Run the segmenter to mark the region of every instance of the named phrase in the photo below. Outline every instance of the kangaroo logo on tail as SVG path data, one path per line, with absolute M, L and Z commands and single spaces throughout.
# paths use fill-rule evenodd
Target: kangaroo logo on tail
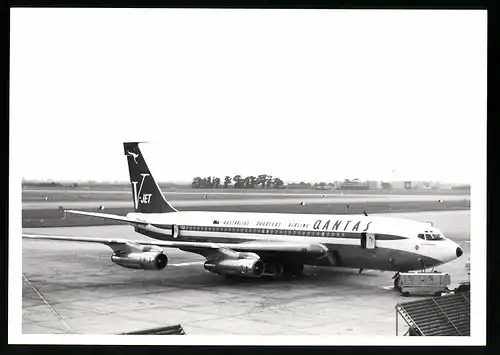
M 139 158 L 139 154 L 133 152 L 127 151 L 128 155 L 132 156 L 136 164 L 138 164 L 137 159 L 138 156 Z

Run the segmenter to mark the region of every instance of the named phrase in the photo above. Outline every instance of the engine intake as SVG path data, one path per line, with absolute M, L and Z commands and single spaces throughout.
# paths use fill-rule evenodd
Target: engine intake
M 245 259 L 226 259 L 213 261 L 209 261 L 205 262 L 204 267 L 208 271 L 220 274 L 227 275 L 231 275 L 247 277 L 260 277 L 264 272 L 265 266 L 262 260 L 251 258 Z
M 112 262 L 123 267 L 132 269 L 155 270 L 160 270 L 164 269 L 167 265 L 168 261 L 168 257 L 162 252 L 157 252 L 149 251 L 151 252 L 131 253 L 123 256 L 113 255 L 111 258 Z

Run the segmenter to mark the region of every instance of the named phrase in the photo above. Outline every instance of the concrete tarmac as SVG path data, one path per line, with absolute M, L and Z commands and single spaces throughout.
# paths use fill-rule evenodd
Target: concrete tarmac
M 66 242 L 23 240 L 23 334 L 66 333 L 89 334 L 114 334 L 170 325 L 181 324 L 187 334 L 206 335 L 212 334 L 265 335 L 331 335 L 396 336 L 395 307 L 397 302 L 410 300 L 392 289 L 392 273 L 368 270 L 359 275 L 357 270 L 338 268 L 306 267 L 304 277 L 293 280 L 270 278 L 234 280 L 204 270 L 202 256 L 171 249 L 166 250 L 170 264 L 163 271 L 149 271 L 125 269 L 110 262 L 111 249 L 103 245 Z M 398 217 L 432 222 L 445 234 L 462 245 L 465 254 L 460 258 L 437 269 L 451 274 L 453 288 L 466 279 L 465 263 L 470 256 L 470 211 L 441 211 L 437 212 L 397 213 Z M 100 226 L 94 227 L 27 228 L 23 232 L 88 237 L 110 237 L 143 240 L 147 238 L 134 232 L 130 226 Z M 406 330 L 401 319 L 398 333 L 403 334 Z

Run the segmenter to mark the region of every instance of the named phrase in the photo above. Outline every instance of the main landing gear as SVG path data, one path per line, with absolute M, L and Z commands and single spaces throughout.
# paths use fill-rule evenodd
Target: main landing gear
M 299 277 L 303 275 L 304 268 L 304 264 L 284 264 L 283 267 L 283 273 L 285 276 L 294 277 Z

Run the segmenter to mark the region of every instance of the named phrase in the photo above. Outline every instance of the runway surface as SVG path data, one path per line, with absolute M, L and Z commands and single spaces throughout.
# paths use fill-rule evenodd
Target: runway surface
M 275 196 L 279 195 L 288 196 L 309 196 L 330 195 L 338 195 L 342 194 L 350 196 L 374 196 L 389 193 L 399 195 L 423 195 L 421 194 L 436 195 L 442 194 L 451 195 L 468 195 L 468 190 L 453 190 L 415 189 L 372 190 L 342 190 L 332 189 L 328 190 L 300 189 L 236 189 L 232 188 L 226 189 L 205 189 L 183 188 L 181 189 L 162 189 L 163 194 L 168 195 L 192 195 L 197 196 L 201 195 L 218 196 Z M 23 195 L 34 196 L 43 194 L 47 195 L 68 194 L 88 194 L 125 195 L 130 194 L 130 185 L 128 184 L 120 187 L 115 185 L 111 190 L 101 186 L 97 186 L 94 188 L 75 188 L 57 187 L 44 189 L 23 187 Z
M 374 335 L 395 336 L 395 306 L 397 302 L 409 300 L 392 289 L 392 273 L 366 270 L 360 275 L 357 270 L 338 268 L 307 267 L 302 278 L 294 280 L 267 278 L 244 280 L 230 280 L 203 270 L 203 257 L 168 248 L 169 264 L 164 271 L 148 271 L 124 269 L 110 262 L 111 251 L 107 246 L 76 243 L 23 240 L 23 333 L 35 334 L 46 333 L 113 334 L 176 324 L 181 324 L 187 334 L 207 335 L 212 334 L 341 335 Z M 452 275 L 452 288 L 468 278 L 464 266 L 470 254 L 470 211 L 441 211 L 437 212 L 397 213 L 398 217 L 433 222 L 444 234 L 461 244 L 465 253 L 461 258 L 437 268 Z M 111 237 L 147 240 L 128 226 L 100 226 L 95 227 L 27 228 L 23 232 L 90 237 Z M 400 320 L 400 333 L 407 331 Z
M 426 202 L 443 200 L 448 202 L 470 200 L 470 197 L 466 195 L 385 195 L 373 196 L 375 195 L 330 196 L 325 195 L 324 197 L 319 196 L 311 197 L 306 196 L 282 198 L 278 196 L 271 198 L 266 198 L 250 199 L 246 198 L 236 199 L 208 199 L 182 200 L 168 200 L 174 207 L 184 207 L 227 206 L 258 205 L 270 205 L 277 204 L 284 205 L 299 204 L 303 202 L 309 204 L 347 203 L 356 202 L 360 203 L 381 202 L 393 203 L 402 202 Z M 108 199 L 102 199 L 91 201 L 85 200 L 71 201 L 23 201 L 22 206 L 23 210 L 51 209 L 56 209 L 62 206 L 67 209 L 76 208 L 95 208 L 102 205 L 108 208 L 132 208 L 133 204 L 131 198 L 129 200 L 115 201 Z

